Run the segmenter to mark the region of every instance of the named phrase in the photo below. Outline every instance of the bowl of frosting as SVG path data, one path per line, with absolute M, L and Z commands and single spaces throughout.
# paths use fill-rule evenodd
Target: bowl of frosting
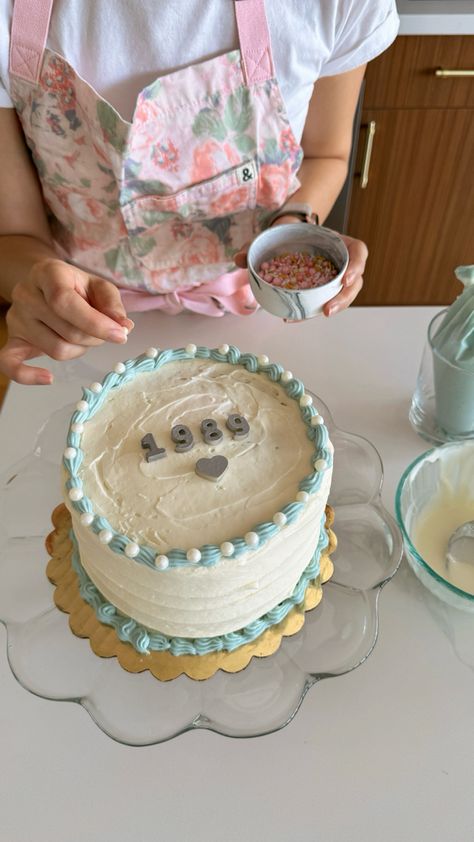
M 397 488 L 395 505 L 397 519 L 403 535 L 406 557 L 413 571 L 423 584 L 436 596 L 454 607 L 474 612 L 474 550 L 472 561 L 450 563 L 447 557 L 448 543 L 451 536 L 462 525 L 474 519 L 474 439 L 462 442 L 448 443 L 422 454 L 408 466 L 401 478 Z
M 325 303 L 336 295 L 342 288 L 342 280 L 349 262 L 348 251 L 342 239 L 336 232 L 322 226 L 303 223 L 289 223 L 269 228 L 256 237 L 249 248 L 247 258 L 250 285 L 256 299 L 263 309 L 279 317 L 291 320 L 305 320 L 320 314 Z

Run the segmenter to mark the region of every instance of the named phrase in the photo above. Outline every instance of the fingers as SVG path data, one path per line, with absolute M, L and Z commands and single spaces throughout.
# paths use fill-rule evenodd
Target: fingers
M 29 277 L 15 286 L 12 295 L 12 304 L 7 314 L 8 333 L 10 338 L 0 355 L 0 369 L 9 378 L 25 385 L 52 383 L 52 376 L 47 369 L 26 365 L 26 360 L 44 353 L 58 361 L 74 359 L 84 354 L 88 347 L 99 345 L 106 340 L 121 344 L 126 342 L 128 331 L 134 327 L 133 322 L 127 318 L 118 289 L 112 283 L 92 276 L 59 260 L 52 259 L 36 264 Z
M 323 312 L 325 316 L 331 316 L 350 306 L 361 290 L 363 285 L 363 279 L 361 275 L 348 286 L 343 287 L 341 292 L 324 305 Z
M 46 315 L 40 311 L 37 312 L 37 320 L 45 324 L 58 336 L 63 339 L 68 343 L 78 346 L 83 346 L 84 348 L 95 347 L 103 344 L 103 340 L 94 337 L 84 333 L 52 312 L 50 312 Z M 23 332 L 19 335 L 25 335 Z
M 247 242 L 240 248 L 238 252 L 234 255 L 233 259 L 237 267 L 243 269 L 247 268 L 247 255 L 248 249 L 252 243 Z
M 368 255 L 368 248 L 364 242 L 341 234 L 341 239 L 345 242 L 349 255 L 349 264 L 342 283 L 348 286 L 355 282 L 358 277 L 363 276 Z
M 244 269 L 247 268 L 247 250 L 241 250 L 234 255 L 234 262 L 238 268 Z
M 361 290 L 363 285 L 363 275 L 368 255 L 368 250 L 366 245 L 363 241 L 343 235 L 339 235 L 345 243 L 349 254 L 349 262 L 347 270 L 342 280 L 343 288 L 340 293 L 328 302 L 326 304 L 323 309 L 324 315 L 331 316 L 344 309 L 350 306 Z
M 60 336 L 56 333 L 48 326 L 37 320 L 30 321 L 26 326 L 27 330 L 24 333 L 22 329 L 12 329 L 12 322 L 15 324 L 14 320 L 7 319 L 9 335 L 13 338 L 19 339 L 34 347 L 39 354 L 46 354 L 59 362 L 63 362 L 66 360 L 72 360 L 85 354 L 87 348 L 83 345 L 75 345 Z
M 122 301 L 119 289 L 111 283 L 98 278 L 91 278 L 88 291 L 89 302 L 98 310 L 106 315 L 130 332 L 134 326 L 134 322 L 128 318 L 124 307 Z
M 35 357 L 41 354 L 40 350 L 29 343 L 17 338 L 10 338 L 0 352 L 0 369 L 9 379 L 24 385 L 48 385 L 52 383 L 53 378 L 51 373 L 47 369 L 43 368 L 26 365 L 25 360 Z
M 97 339 L 119 343 L 125 343 L 127 338 L 127 331 L 112 318 L 96 309 L 87 299 L 89 295 L 89 285 L 93 295 L 93 282 L 75 283 L 76 271 L 59 262 L 48 266 L 48 275 L 40 286 L 46 303 L 59 318 L 70 324 L 73 328 Z M 119 298 L 118 290 L 106 281 L 102 281 L 103 284 L 109 284 L 116 292 Z
M 55 332 L 50 325 L 56 321 L 62 327 L 62 321 L 48 313 L 49 324 L 45 324 L 35 315 L 28 313 L 23 313 L 19 307 L 13 305 L 8 312 L 6 318 L 9 337 L 21 340 L 34 347 L 39 354 L 44 353 L 56 360 L 61 361 L 72 359 L 82 355 L 87 349 L 87 345 L 80 343 L 75 343 Z M 63 332 L 68 333 L 70 327 L 66 324 Z M 101 344 L 101 340 L 91 340 L 97 344 Z
M 87 347 L 96 346 L 102 344 L 102 340 L 89 336 L 73 326 L 67 321 L 56 315 L 52 309 L 46 303 L 40 291 L 36 289 L 31 289 L 28 295 L 21 298 L 21 302 L 17 299 L 16 305 L 9 309 L 7 318 L 10 335 L 20 337 L 32 341 L 32 326 L 39 322 L 48 327 L 61 338 L 74 345 L 82 345 Z

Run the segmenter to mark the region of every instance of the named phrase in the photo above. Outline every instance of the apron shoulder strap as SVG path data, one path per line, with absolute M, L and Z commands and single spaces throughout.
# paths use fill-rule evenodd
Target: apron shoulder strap
M 51 12 L 54 0 L 15 0 L 13 10 L 10 44 L 10 52 L 9 69 L 11 74 L 24 80 L 34 83 L 38 80 L 49 27 Z
M 51 13 L 54 0 L 14 0 L 10 48 L 10 73 L 29 82 L 37 82 L 49 27 Z M 235 0 L 236 17 L 245 78 L 248 85 L 265 81 L 274 76 L 274 72 L 269 32 L 266 18 L 264 0 Z
M 249 86 L 256 83 L 262 83 L 275 76 L 274 71 L 270 38 L 266 17 L 264 0 L 235 0 L 235 10 L 245 82 Z

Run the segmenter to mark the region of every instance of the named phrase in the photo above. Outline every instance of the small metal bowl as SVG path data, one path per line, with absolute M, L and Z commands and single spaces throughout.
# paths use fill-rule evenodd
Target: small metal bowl
M 342 288 L 342 280 L 349 262 L 349 254 L 343 241 L 337 233 L 325 227 L 302 223 L 280 225 L 267 229 L 255 238 L 248 251 L 247 259 L 250 283 L 254 296 L 263 309 L 279 317 L 294 320 L 302 320 L 309 319 L 321 313 L 324 304 L 336 295 Z M 320 254 L 332 261 L 338 270 L 337 276 L 326 283 L 309 289 L 299 290 L 289 290 L 274 286 L 264 280 L 258 272 L 262 263 L 284 253 L 293 253 L 304 251 L 313 254 Z

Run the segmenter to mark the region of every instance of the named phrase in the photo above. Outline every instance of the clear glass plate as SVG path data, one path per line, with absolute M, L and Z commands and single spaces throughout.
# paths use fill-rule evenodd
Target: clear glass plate
M 314 404 L 324 417 L 335 446 L 334 472 L 330 501 L 335 510 L 335 528 L 339 545 L 332 557 L 336 568 L 332 580 L 324 586 L 324 598 L 316 610 L 308 613 L 302 630 L 296 636 L 284 639 L 279 650 L 270 657 L 253 659 L 244 671 L 234 674 L 219 672 L 205 682 L 194 681 L 185 676 L 163 684 L 148 673 L 127 674 L 114 658 L 102 659 L 93 654 L 88 641 L 75 637 L 68 627 L 68 616 L 56 609 L 52 600 L 53 588 L 44 574 L 48 556 L 43 542 L 51 529 L 51 513 L 61 499 L 59 463 L 72 405 L 55 412 L 40 431 L 33 451 L 2 474 L 0 481 L 0 616 L 7 630 L 7 654 L 12 672 L 25 689 L 47 700 L 77 702 L 87 710 L 100 729 L 115 740 L 130 745 L 151 745 L 201 727 L 231 737 L 251 737 L 270 733 L 287 725 L 296 715 L 308 690 L 322 680 L 345 674 L 362 664 L 374 648 L 378 632 L 378 602 L 381 589 L 397 571 L 402 552 L 402 539 L 396 523 L 382 505 L 380 494 L 383 476 L 381 457 L 367 440 L 337 429 L 325 404 L 314 395 Z

